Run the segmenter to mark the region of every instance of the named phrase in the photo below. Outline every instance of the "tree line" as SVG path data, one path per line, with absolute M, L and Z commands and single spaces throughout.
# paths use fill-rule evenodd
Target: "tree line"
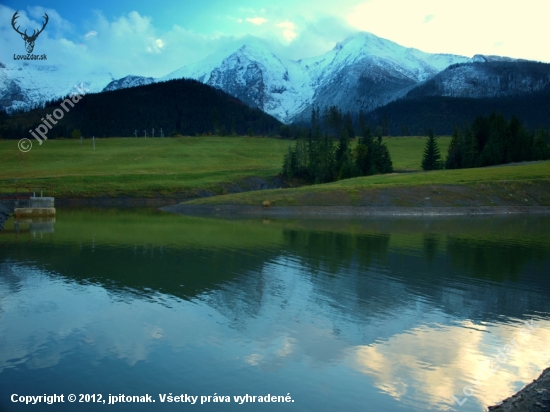
M 320 109 L 312 108 L 311 124 L 309 129 L 302 128 L 300 136 L 294 146 L 289 147 L 288 151 L 284 158 L 282 175 L 289 179 L 298 179 L 311 183 L 325 183 L 337 180 L 359 176 L 365 176 L 380 173 L 389 173 L 393 171 L 392 163 L 388 148 L 382 141 L 382 134 L 378 133 L 376 137 L 373 136 L 370 127 L 364 125 L 355 148 L 351 150 L 350 139 L 355 137 L 355 132 L 351 120 L 351 116 L 343 115 L 334 105 L 321 113 Z
M 252 108 L 227 93 L 194 80 L 179 79 L 137 87 L 86 95 L 48 133 L 48 138 L 64 137 L 70 138 L 74 130 L 80 130 L 83 136 L 109 137 L 114 136 L 130 137 L 136 135 L 144 135 L 145 129 L 149 136 L 152 128 L 158 131 L 162 128 L 166 136 L 173 135 L 276 135 L 281 124 L 278 120 L 256 108 Z M 41 119 L 56 110 L 64 99 L 47 101 L 43 107 L 26 112 L 20 112 L 10 115 L 0 112 L 0 137 L 18 139 L 29 136 L 29 129 L 35 129 L 41 123 Z
M 422 170 L 451 169 L 470 168 L 496 165 L 514 162 L 550 159 L 550 131 L 540 130 L 531 133 L 526 129 L 518 118 L 513 116 L 509 122 L 502 114 L 494 113 L 489 116 L 477 116 L 471 124 L 460 130 L 455 126 L 445 162 L 442 161 L 433 132 L 431 130 L 424 151 L 422 161 Z

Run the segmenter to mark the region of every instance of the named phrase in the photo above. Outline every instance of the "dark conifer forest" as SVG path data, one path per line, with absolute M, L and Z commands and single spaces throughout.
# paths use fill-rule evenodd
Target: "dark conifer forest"
M 150 137 L 153 127 L 160 137 L 161 127 L 165 136 L 178 134 L 185 135 L 221 135 L 244 134 L 273 135 L 279 133 L 281 122 L 258 109 L 251 108 L 229 94 L 194 80 L 180 79 L 137 87 L 93 94 L 86 94 L 48 133 L 48 138 L 64 137 L 69 139 L 76 128 L 86 137 L 132 137 L 137 132 L 137 136 L 144 136 L 145 129 Z M 29 129 L 34 129 L 41 123 L 41 119 L 58 108 L 64 99 L 58 99 L 46 103 L 45 107 L 8 116 L 4 113 L 0 117 L 0 137 L 18 139 L 25 137 L 29 138 Z

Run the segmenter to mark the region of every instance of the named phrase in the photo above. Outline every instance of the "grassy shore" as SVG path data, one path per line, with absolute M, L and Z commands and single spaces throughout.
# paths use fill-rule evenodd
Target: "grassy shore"
M 405 207 L 422 206 L 550 206 L 550 161 L 524 164 L 482 168 L 382 175 L 354 178 L 331 183 L 297 188 L 251 192 L 193 200 L 189 204 L 200 205 L 262 205 L 265 200 L 272 206 L 401 206 Z
M 22 154 L 17 147 L 17 141 L 11 140 L 0 141 L 0 192 L 13 192 L 17 186 L 21 190 L 45 190 L 48 194 L 58 197 L 104 197 L 129 196 L 142 197 L 171 196 L 175 194 L 194 196 L 198 191 L 207 190 L 213 193 L 223 194 L 224 184 L 231 184 L 252 176 L 263 178 L 273 177 L 281 171 L 284 155 L 292 141 L 271 138 L 249 137 L 185 137 L 157 139 L 113 138 L 95 140 L 95 151 L 90 139 L 83 140 L 82 146 L 78 140 L 49 140 L 40 145 L 34 139 L 32 151 Z M 395 170 L 419 170 L 426 137 L 392 137 L 384 139 L 390 149 Z M 446 153 L 450 138 L 443 137 L 439 139 L 441 153 Z

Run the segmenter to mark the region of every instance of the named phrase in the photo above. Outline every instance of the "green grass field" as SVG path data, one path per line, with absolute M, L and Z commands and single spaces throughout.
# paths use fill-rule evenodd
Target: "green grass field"
M 127 195 L 145 197 L 178 193 L 192 193 L 200 188 L 222 193 L 221 184 L 238 181 L 249 176 L 270 177 L 280 173 L 284 155 L 292 141 L 271 138 L 229 137 L 186 137 L 182 138 L 148 139 L 115 138 L 96 139 L 96 151 L 92 150 L 92 140 L 85 140 L 81 146 L 78 140 L 49 140 L 40 145 L 34 139 L 32 151 L 22 154 L 17 147 L 17 141 L 9 140 L 0 141 L 0 192 L 13 192 L 17 186 L 20 190 L 45 190 L 49 194 L 60 197 L 87 197 Z M 410 137 L 385 138 L 396 170 L 418 170 L 426 138 Z M 439 143 L 442 155 L 446 153 L 450 137 L 441 137 Z
M 20 154 L 15 141 L 0 141 L 0 160 L 2 167 L 0 178 L 0 191 L 13 191 L 16 179 L 20 186 L 52 188 L 56 196 L 114 196 L 126 194 L 145 197 L 207 188 L 214 189 L 221 183 L 235 181 L 248 176 L 270 177 L 280 172 L 283 157 L 287 149 L 288 141 L 264 138 L 198 137 L 150 139 L 113 138 L 109 139 L 96 139 L 96 151 L 93 150 L 91 140 L 85 140 L 81 148 L 79 141 L 67 140 L 46 140 L 40 147 L 35 141 L 31 152 Z
M 391 137 L 382 139 L 387 145 L 391 155 L 393 164 L 394 170 L 399 171 L 405 171 L 421 170 L 421 160 L 427 137 Z M 446 158 L 451 139 L 449 136 L 437 137 L 438 146 L 443 160 Z
M 458 185 L 467 188 L 470 192 L 490 190 L 495 199 L 508 199 L 508 195 L 514 200 L 515 193 L 509 192 L 510 188 L 519 193 L 523 193 L 530 187 L 537 186 L 537 199 L 530 199 L 543 205 L 550 201 L 550 161 L 532 163 L 482 168 L 405 173 L 397 173 L 354 178 L 330 183 L 287 189 L 280 189 L 243 193 L 192 200 L 191 204 L 211 205 L 224 204 L 259 205 L 265 200 L 276 206 L 341 205 L 358 205 L 362 196 L 371 192 L 383 189 L 416 188 L 408 193 L 393 190 L 392 197 L 400 196 L 405 199 L 403 204 L 393 203 L 394 205 L 413 206 L 410 202 L 425 198 L 425 189 L 431 186 L 447 186 Z M 472 193 L 460 194 L 462 198 L 472 196 Z M 453 194 L 446 194 L 452 198 L 446 200 L 453 204 Z M 534 203 L 523 203 L 524 196 L 519 204 L 527 206 Z M 440 193 L 441 188 L 427 191 Z

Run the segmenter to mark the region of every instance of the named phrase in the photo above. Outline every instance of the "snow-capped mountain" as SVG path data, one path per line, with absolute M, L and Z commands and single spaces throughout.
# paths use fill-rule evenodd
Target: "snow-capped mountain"
M 470 63 L 452 66 L 435 75 L 416 87 L 408 93 L 407 98 L 416 98 L 428 96 L 443 96 L 467 98 L 494 98 L 522 96 L 540 92 L 550 87 L 550 64 L 521 60 L 514 61 L 513 59 L 476 55 Z
M 74 86 L 81 85 L 89 92 L 99 92 L 114 79 L 110 72 L 100 69 L 94 70 L 87 73 L 76 72 L 69 67 L 36 63 L 29 63 L 25 62 L 20 64 L 6 64 L 0 63 L 0 106 L 8 110 L 27 109 L 42 102 L 67 95 L 75 91 Z
M 527 93 L 541 89 L 550 83 L 546 71 L 528 65 L 534 62 L 521 61 L 505 57 L 477 55 L 471 58 L 447 54 L 430 54 L 363 32 L 345 40 L 323 55 L 296 61 L 281 59 L 259 40 L 248 40 L 246 44 L 214 54 L 201 61 L 183 67 L 161 78 L 128 76 L 115 80 L 107 70 L 100 69 L 85 74 L 72 72 L 69 67 L 46 65 L 38 63 L 0 64 L 0 106 L 10 110 L 30 107 L 35 104 L 71 93 L 74 85 L 82 82 L 92 93 L 139 86 L 173 79 L 190 78 L 223 90 L 251 106 L 257 107 L 286 123 L 309 118 L 312 106 L 325 107 L 335 105 L 344 111 L 357 112 L 361 110 L 368 112 L 403 97 L 430 95 L 469 97 L 491 97 L 508 95 L 501 90 L 523 90 Z M 509 65 L 506 76 L 499 72 L 505 65 Z M 506 78 L 514 78 L 511 84 Z
M 233 95 L 249 105 L 257 107 L 279 119 L 284 121 L 290 118 L 310 101 L 313 95 L 313 90 L 309 85 L 309 79 L 297 62 L 282 60 L 259 44 L 246 44 L 232 51 L 212 55 L 202 61 L 182 68 L 159 79 L 161 81 L 182 78 L 191 78 L 221 89 L 228 93 Z
M 106 87 L 104 87 L 102 91 L 108 91 L 140 86 L 151 84 L 155 82 L 155 79 L 152 77 L 148 77 L 129 75 L 120 79 L 111 81 Z
M 355 112 L 361 110 L 370 111 L 402 96 L 411 88 L 453 64 L 467 62 L 469 58 L 454 55 L 425 53 L 416 49 L 407 48 L 369 33 L 362 33 L 338 44 L 335 48 L 319 58 L 308 59 L 300 61 L 301 66 L 309 72 L 310 83 L 315 92 L 313 97 L 302 113 L 296 113 L 295 118 L 303 114 L 307 115 L 313 105 L 321 107 L 336 105 L 345 111 L 349 110 Z
M 422 81 L 436 74 L 450 65 L 469 61 L 468 57 L 440 54 L 431 54 L 404 47 L 369 33 L 362 33 L 336 45 L 334 49 L 321 56 L 297 61 L 284 60 L 276 56 L 260 44 L 243 46 L 236 50 L 213 55 L 200 62 L 184 67 L 160 79 L 191 78 L 224 90 L 249 104 L 257 107 L 285 122 L 297 119 L 303 113 L 308 115 L 312 105 L 325 106 L 336 105 L 345 110 L 371 110 L 404 95 L 408 90 Z

